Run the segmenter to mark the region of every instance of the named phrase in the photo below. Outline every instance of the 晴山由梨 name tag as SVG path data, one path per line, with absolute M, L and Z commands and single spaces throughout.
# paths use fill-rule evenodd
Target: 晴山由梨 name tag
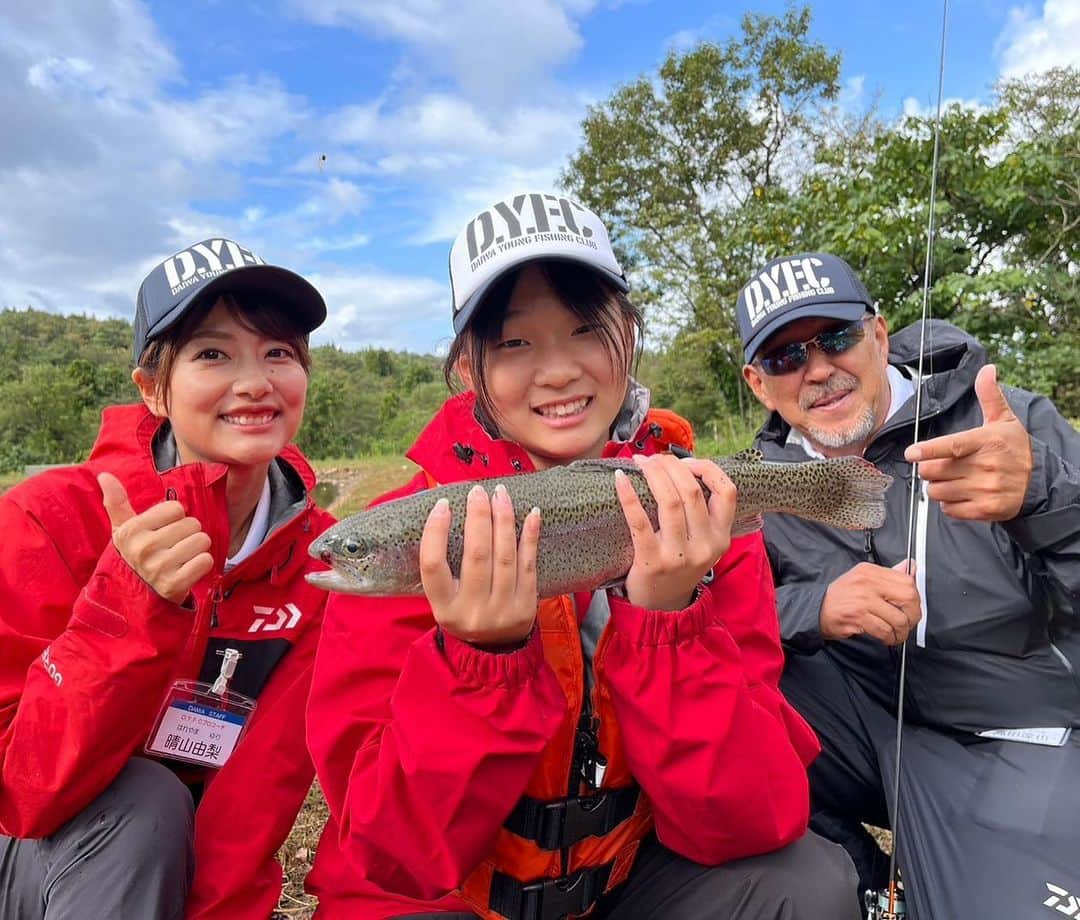
M 144 748 L 146 752 L 167 758 L 208 767 L 220 768 L 229 760 L 247 729 L 248 722 L 256 706 L 256 700 L 227 688 L 241 654 L 233 649 L 226 649 L 220 675 L 213 685 L 195 680 L 176 680 L 166 695 Z

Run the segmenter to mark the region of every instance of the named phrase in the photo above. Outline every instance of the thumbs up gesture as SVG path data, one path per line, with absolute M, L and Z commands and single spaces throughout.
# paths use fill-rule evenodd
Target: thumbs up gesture
M 113 543 L 128 565 L 161 597 L 176 604 L 183 604 L 192 587 L 212 569 L 211 541 L 198 520 L 185 515 L 183 506 L 178 501 L 165 501 L 151 507 L 141 514 L 135 514 L 121 481 L 110 473 L 100 473 L 97 478 L 102 491 L 103 503 L 111 523 Z
M 1031 474 L 1033 461 L 1029 434 L 1012 411 L 998 385 L 995 365 L 987 365 L 980 369 L 975 382 L 975 390 L 983 415 L 983 423 L 979 427 L 929 440 L 906 448 L 905 457 L 909 462 L 918 462 L 921 477 L 929 483 L 927 493 L 930 498 L 941 503 L 942 510 L 952 517 L 966 520 L 1009 521 L 1020 512 Z

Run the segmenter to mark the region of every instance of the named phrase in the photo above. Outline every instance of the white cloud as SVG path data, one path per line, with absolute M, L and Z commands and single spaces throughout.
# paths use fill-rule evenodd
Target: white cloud
M 311 222 L 330 223 L 362 210 L 367 197 L 347 184 L 323 183 L 292 210 L 249 197 L 242 167 L 270 162 L 275 146 L 305 123 L 305 101 L 287 92 L 275 78 L 238 76 L 196 91 L 186 87 L 178 61 L 142 5 L 129 0 L 98 4 L 71 4 L 56 0 L 37 0 L 5 13 L 5 40 L 0 46 L 0 110 L 5 114 L 4 141 L 0 146 L 0 195 L 5 204 L 0 213 L 0 304 L 129 316 L 139 281 L 160 257 L 196 240 L 226 232 L 257 248 L 265 226 L 287 235 L 290 230 L 309 235 Z M 208 208 L 233 206 L 244 216 L 230 218 L 210 213 Z
M 380 347 L 428 353 L 436 352 L 452 334 L 450 316 L 448 283 L 440 283 L 428 278 L 393 274 L 373 269 L 351 272 L 315 273 L 308 276 L 323 295 L 328 305 L 328 319 L 313 335 L 313 344 L 334 344 L 347 350 L 369 347 Z
M 463 97 L 442 93 L 431 93 L 395 109 L 385 104 L 360 107 L 364 112 L 360 119 L 333 113 L 325 119 L 327 135 L 334 144 L 395 154 L 397 165 L 413 163 L 423 169 L 458 166 L 460 162 L 453 155 L 496 157 L 503 161 L 522 165 L 547 160 L 554 151 L 562 152 L 577 139 L 587 102 L 583 97 L 564 92 L 553 96 L 558 104 L 518 105 L 489 115 Z M 326 168 L 334 167 L 328 154 Z
M 176 156 L 193 164 L 222 162 L 229 163 L 264 162 L 268 156 L 268 149 L 273 140 L 298 128 L 305 119 L 303 100 L 286 92 L 276 79 L 265 76 L 252 80 L 242 77 L 231 79 L 225 87 L 205 92 L 191 99 L 158 97 L 150 104 L 150 114 L 161 135 L 162 144 Z
M 690 52 L 700 44 L 706 42 L 719 42 L 721 37 L 735 30 L 738 25 L 738 17 L 727 13 L 715 12 L 694 28 L 682 29 L 668 36 L 662 43 L 665 52 L 683 54 Z
M 849 77 L 843 82 L 838 101 L 841 108 L 848 110 L 854 109 L 862 105 L 865 95 L 865 86 L 866 78 L 864 74 L 860 74 Z
M 998 39 L 996 50 L 1001 63 L 1003 77 L 1012 78 L 1058 66 L 1077 65 L 1080 59 L 1080 0 L 1045 0 L 1040 13 L 1028 6 L 1011 8 L 1007 25 Z
M 932 119 L 936 117 L 937 108 L 936 101 L 923 103 L 914 97 L 909 96 L 904 99 L 902 109 L 902 117 L 913 116 Z M 983 101 L 976 99 L 964 99 L 957 97 L 945 97 L 942 102 L 942 113 L 946 112 L 951 106 L 957 106 L 978 113 L 983 113 L 989 110 Z
M 468 97 L 497 105 L 513 99 L 546 79 L 555 67 L 580 50 L 584 43 L 576 22 L 594 9 L 595 0 L 532 0 L 520 3 L 503 0 L 291 0 L 290 6 L 302 17 L 318 24 L 351 28 L 379 37 L 399 41 L 414 53 L 408 60 L 407 68 L 452 75 Z

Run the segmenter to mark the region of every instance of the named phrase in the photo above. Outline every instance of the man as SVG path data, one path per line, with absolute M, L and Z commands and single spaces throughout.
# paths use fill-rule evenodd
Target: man
M 1080 436 L 1046 398 L 1018 389 L 1001 387 L 981 345 L 956 327 L 937 320 L 927 324 L 923 380 L 917 379 L 920 326 L 907 327 L 891 337 L 864 286 L 844 260 L 811 252 L 772 261 L 750 279 L 736 302 L 749 387 L 771 413 L 755 441 L 768 460 L 797 461 L 820 456 L 861 455 L 892 476 L 886 525 L 865 533 L 834 530 L 786 515 L 771 516 L 764 525 L 787 656 L 782 690 L 821 736 L 824 752 L 810 769 L 815 829 L 849 848 L 865 888 L 887 885 L 887 860 L 859 822 L 897 828 L 898 854 L 910 914 L 917 919 L 1041 917 L 1056 909 L 1080 916 L 1080 595 Z M 893 815 L 900 646 L 907 645 L 899 816 Z M 919 475 L 910 565 L 908 544 L 911 483 L 915 461 Z M 921 388 L 919 444 L 913 444 L 917 387 Z

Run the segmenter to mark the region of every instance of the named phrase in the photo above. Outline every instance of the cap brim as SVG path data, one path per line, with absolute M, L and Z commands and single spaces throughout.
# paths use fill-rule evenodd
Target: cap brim
M 784 312 L 771 322 L 766 321 L 763 325 L 751 338 L 744 348 L 744 359 L 747 364 L 751 363 L 761 345 L 771 336 L 792 322 L 806 318 L 817 318 L 843 320 L 853 322 L 868 313 L 874 313 L 873 308 L 864 303 L 811 303 Z
M 262 293 L 272 296 L 275 301 L 289 305 L 299 330 L 308 335 L 326 319 L 326 305 L 321 295 L 313 285 L 301 276 L 284 268 L 268 265 L 245 265 L 225 272 L 204 285 L 200 286 L 188 297 L 181 301 L 147 330 L 146 338 L 147 342 L 161 335 L 185 315 L 194 303 L 227 291 L 240 291 Z
M 545 255 L 539 256 L 527 256 L 507 263 L 501 271 L 489 278 L 473 293 L 452 318 L 455 334 L 461 334 L 467 326 L 479 305 L 492 286 L 509 272 L 529 262 L 536 261 L 553 261 L 566 262 L 581 265 L 602 276 L 622 292 L 629 291 L 629 285 L 623 276 L 612 272 L 588 260 L 576 258 L 568 255 Z

